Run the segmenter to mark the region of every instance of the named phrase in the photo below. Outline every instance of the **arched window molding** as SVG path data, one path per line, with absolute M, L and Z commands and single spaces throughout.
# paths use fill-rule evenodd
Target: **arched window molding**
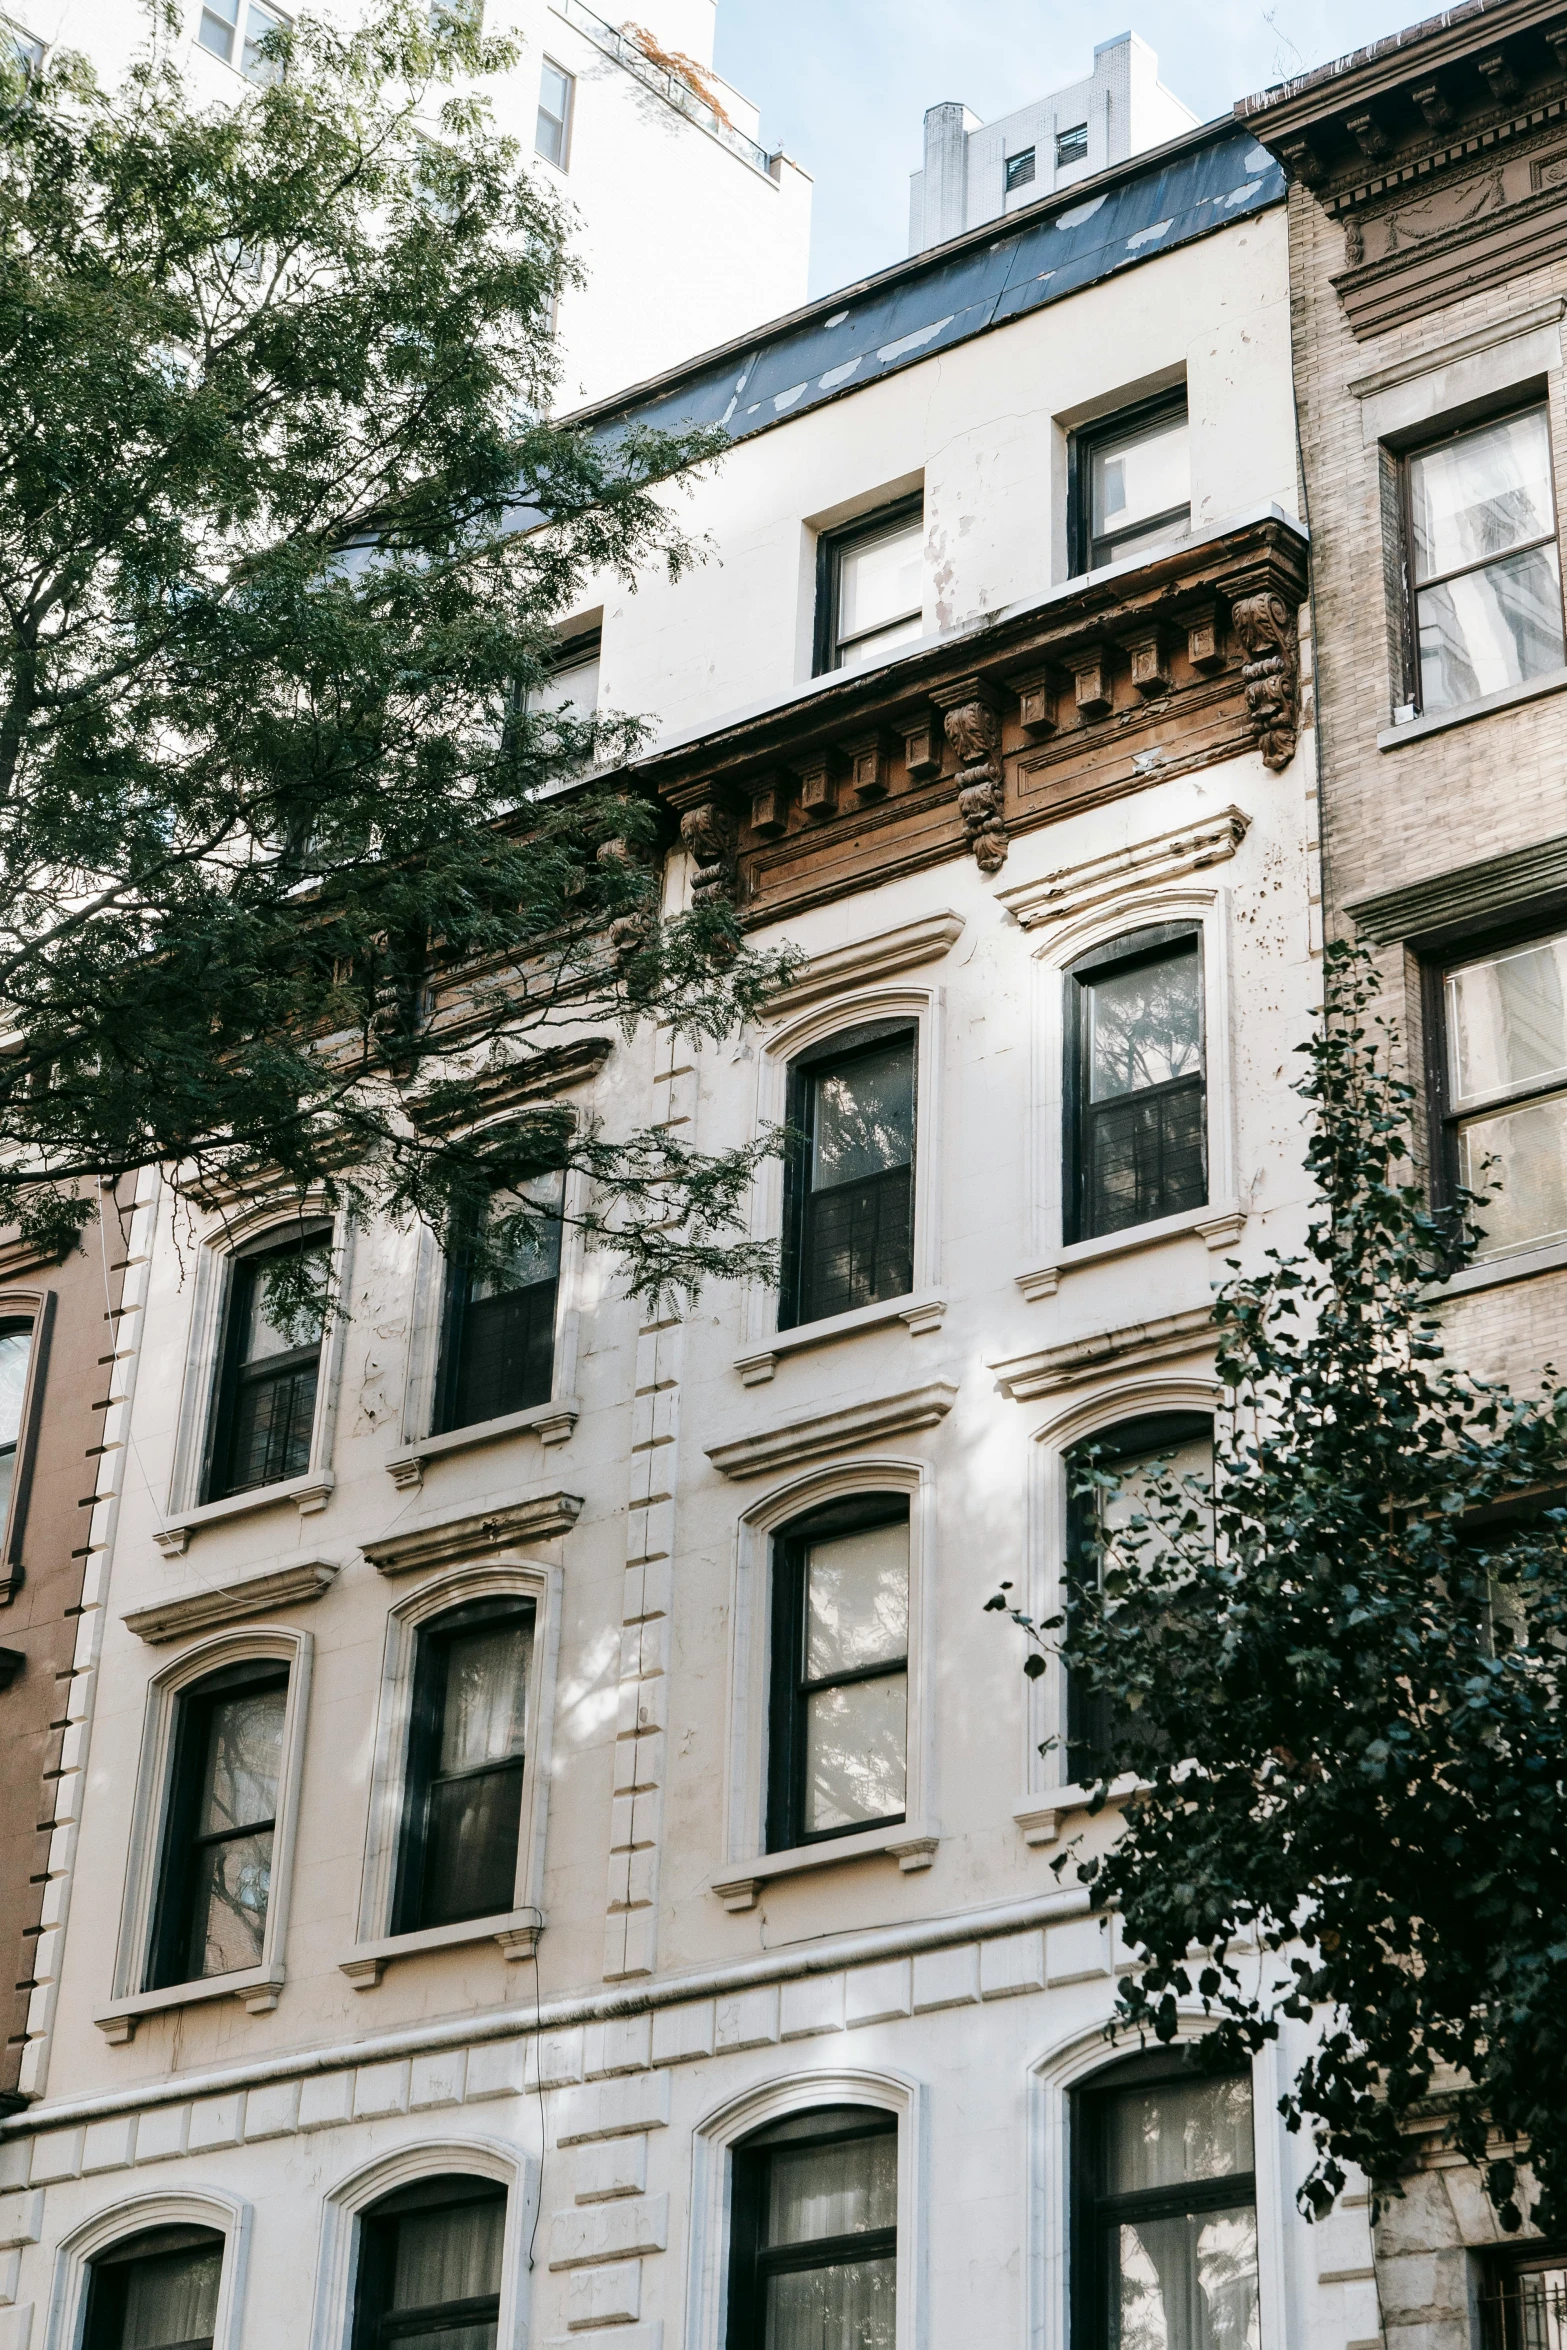
M 1076 1401 L 1035 1431 L 1031 1444 L 1026 1540 L 1027 1573 L 1022 1605 L 1037 1623 L 1057 1613 L 1064 1602 L 1069 1478 L 1067 1458 L 1075 1447 L 1130 1420 L 1167 1412 L 1215 1413 L 1221 1392 L 1211 1371 L 1179 1371 L 1128 1378 Z M 1029 1844 L 1054 1842 L 1059 1832 L 1062 1790 L 1070 1788 L 1070 1770 L 1063 1743 L 1066 1731 L 1064 1674 L 1054 1662 L 1046 1673 L 1026 1685 L 1023 1713 L 1022 1793 L 1013 1812 Z M 1046 1753 L 1039 1750 L 1049 1740 L 1058 1741 Z
M 334 1486 L 332 1461 L 346 1315 L 329 1314 L 322 1339 L 309 1461 L 301 1475 L 215 1501 L 203 1500 L 203 1478 L 218 1397 L 224 1335 L 237 1260 L 273 1240 L 280 1244 L 301 1227 L 330 1226 L 330 1282 L 333 1296 L 346 1298 L 352 1274 L 353 1225 L 345 1213 L 334 1216 L 323 1195 L 311 1194 L 302 1201 L 263 1201 L 237 1211 L 204 1235 L 197 1251 L 166 1523 L 154 1530 L 154 1541 L 169 1555 L 180 1555 L 201 1526 L 287 1501 L 295 1502 L 302 1519 L 325 1508 Z
M 891 1852 L 904 1868 L 928 1866 L 935 1849 L 932 1637 L 934 1497 L 931 1470 L 919 1461 L 887 1456 L 846 1460 L 803 1474 L 761 1496 L 738 1520 L 731 1588 L 731 1647 L 723 1863 L 710 1888 L 733 1909 L 750 1907 L 763 1878 L 853 1857 L 860 1852 Z M 835 1840 L 788 1857 L 766 1853 L 767 1734 L 770 1680 L 772 1546 L 778 1530 L 827 1503 L 875 1492 L 905 1495 L 909 1505 L 908 1768 L 906 1818 L 896 1826 Z M 748 1864 L 758 1864 L 761 1874 L 748 1874 Z
M 423 2139 L 382 2155 L 351 2173 L 324 2197 L 310 2350 L 351 2350 L 360 2223 L 367 2210 L 387 2196 L 424 2179 L 455 2173 L 495 2181 L 506 2188 L 507 2204 L 496 2350 L 522 2350 L 527 2340 L 527 2248 L 537 2190 L 538 2160 L 494 2139 Z
M 48 1360 L 57 1301 L 54 1290 L 9 1287 L 0 1289 L 0 1322 L 27 1320 L 31 1326 L 31 1337 L 8 1500 L 0 1515 L 0 1606 L 9 1603 L 23 1582 L 25 1530 L 48 1372 Z
M 861 2105 L 896 2115 L 898 2124 L 898 2197 L 896 2287 L 896 2350 L 920 2350 L 924 2342 L 928 2221 L 925 2199 L 927 2118 L 925 2087 L 911 2076 L 865 2068 L 825 2068 L 767 2081 L 738 2095 L 708 2115 L 693 2131 L 690 2254 L 686 2350 L 723 2350 L 727 2335 L 732 2157 L 735 2146 L 756 2130 L 791 2115 L 834 2106 Z
M 530 1956 L 544 1922 L 542 1899 L 555 1680 L 559 1638 L 561 1570 L 541 1563 L 501 1558 L 447 1572 L 409 1592 L 388 1613 L 356 1946 L 339 1964 L 360 1989 L 373 1989 L 390 1961 L 429 1948 L 496 1938 L 509 1960 Z M 391 1933 L 394 1886 L 403 1826 L 417 1639 L 420 1629 L 469 1601 L 507 1596 L 529 1597 L 536 1607 L 527 1703 L 527 1748 L 514 1903 L 506 1914 L 404 1934 Z
M 757 1127 L 785 1122 L 791 1063 L 836 1035 L 884 1020 L 908 1019 L 916 1029 L 915 1154 L 913 1194 L 913 1276 L 909 1294 L 780 1332 L 778 1328 L 779 1292 L 753 1284 L 744 1295 L 742 1352 L 736 1361 L 748 1385 L 770 1379 L 779 1354 L 827 1340 L 841 1332 L 903 1320 L 915 1334 L 938 1327 L 946 1306 L 938 1291 L 941 1277 L 940 1188 L 944 998 L 941 988 L 892 985 L 853 990 L 801 1013 L 767 1035 L 758 1056 Z M 776 1241 L 783 1224 L 784 1170 L 780 1159 L 764 1161 L 752 1192 L 752 1237 Z
M 284 1961 L 313 1651 L 310 1633 L 269 1627 L 223 1634 L 182 1653 L 150 1680 L 130 1821 L 127 1870 L 110 2005 L 93 2019 L 111 2044 L 132 2040 L 140 2017 L 174 2007 L 232 1995 L 255 2014 L 275 2009 L 286 1978 Z M 177 1705 L 182 1694 L 210 1675 L 233 1665 L 272 1659 L 286 1661 L 289 1671 L 263 1959 L 257 1967 L 150 1991 L 141 1988 L 147 1973 L 172 1786 Z
M 120 2242 L 151 2229 L 177 2225 L 211 2229 L 225 2240 L 213 2340 L 215 2350 L 239 2350 L 251 2219 L 250 2204 L 214 2189 L 198 2188 L 118 2197 L 110 2208 L 85 2220 L 60 2241 L 56 2256 L 43 2350 L 81 2350 L 92 2262 Z

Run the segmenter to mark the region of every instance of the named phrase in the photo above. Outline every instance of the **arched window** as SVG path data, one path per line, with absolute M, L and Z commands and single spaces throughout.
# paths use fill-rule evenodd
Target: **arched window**
M 780 1330 L 798 1326 L 909 1293 L 913 1284 L 917 1026 L 907 1019 L 869 1023 L 835 1035 L 803 1054 L 789 1066 L 786 1119 L 802 1139 L 786 1161 Z
M 1257 2350 L 1260 2341 L 1252 2093 L 1247 2075 L 1207 2077 L 1196 2072 L 1180 2054 L 1133 2056 L 1094 2077 L 1073 2095 L 1072 2350 L 1115 2350 L 1132 2343 L 1158 2343 L 1161 2350 Z
M 1065 1103 L 1065 1239 L 1072 1243 L 1129 1228 L 1205 1204 L 1208 1196 L 1206 1110 L 1200 929 L 1192 922 L 1151 926 L 1095 948 L 1074 961 L 1067 975 Z
M 320 1230 L 243 1254 L 235 1260 L 223 1334 L 204 1496 L 212 1501 L 302 1476 L 309 1467 L 315 1418 L 323 1332 L 320 1314 L 307 1314 L 302 1321 L 276 1319 L 267 1294 L 268 1275 L 287 1261 L 301 1260 L 314 1286 L 324 1281 L 331 1232 Z
M 523 1205 L 538 1209 L 538 1219 L 518 1235 L 501 1263 L 483 1267 L 470 1252 L 454 1250 L 448 1266 L 437 1395 L 436 1432 L 455 1430 L 547 1402 L 552 1392 L 561 1241 L 562 1177 L 556 1172 L 528 1186 L 526 1196 L 497 1195 L 490 1219 L 515 1213 Z
M 905 1817 L 908 1746 L 909 1508 L 906 1494 L 883 1492 L 838 1500 L 781 1529 L 774 1537 L 767 1833 L 768 1850 L 782 1851 Z
M 1147 1505 L 1151 1484 L 1163 1477 L 1179 1487 L 1188 1476 L 1212 1485 L 1213 1425 L 1210 1415 L 1190 1412 L 1167 1412 L 1139 1416 L 1083 1440 L 1067 1457 L 1067 1581 L 1070 1590 L 1096 1587 L 1105 1569 L 1107 1539 Z M 1079 1782 L 1100 1776 L 1108 1746 L 1133 1728 L 1132 1717 L 1116 1717 L 1108 1695 L 1088 1690 L 1077 1676 L 1069 1676 L 1067 1690 L 1067 1748 L 1070 1777 Z M 1112 1491 L 1089 1484 L 1091 1471 L 1104 1472 L 1118 1480 Z
M 507 2193 L 496 2181 L 468 2175 L 445 2174 L 416 2182 L 385 2197 L 361 2216 L 354 2308 L 353 2350 L 493 2350 L 497 2339 Z
M 508 1595 L 472 1601 L 421 1626 L 416 1639 L 412 1709 L 392 1932 L 404 1933 L 512 1911 L 515 1896 L 529 1727 L 527 1715 L 536 1609 L 532 1598 Z
M 34 1333 L 32 1317 L 9 1316 L 0 1320 L 0 1536 L 6 1528 L 16 1476 Z
M 896 2337 L 898 2126 L 894 2114 L 865 2106 L 844 2106 L 792 2114 L 755 2132 L 734 2148 L 727 2350 L 893 2350 Z
M 262 1963 L 270 1902 L 290 1673 L 286 1662 L 269 1657 L 231 1665 L 189 1686 L 176 1699 L 171 1772 L 146 1989 L 153 1990 L 254 1968 Z
M 82 2350 L 212 2350 L 225 2239 L 214 2231 L 184 2224 L 146 2230 L 100 2253 L 91 2263 Z

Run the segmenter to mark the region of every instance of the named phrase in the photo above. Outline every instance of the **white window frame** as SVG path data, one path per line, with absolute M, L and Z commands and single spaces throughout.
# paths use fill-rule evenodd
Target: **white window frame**
M 779 1355 L 868 1328 L 903 1322 L 912 1329 L 931 1326 L 930 1313 L 939 1319 L 946 1302 L 939 1296 L 944 992 L 940 987 L 889 986 L 854 991 L 800 1013 L 765 1037 L 758 1055 L 757 1127 L 785 1122 L 790 1066 L 801 1054 L 868 1023 L 904 1019 L 916 1028 L 915 1162 L 913 1200 L 913 1276 L 908 1294 L 779 1331 L 779 1290 L 754 1284 L 747 1289 L 742 1317 L 745 1352 L 765 1349 Z M 762 1164 L 752 1195 L 752 1237 L 777 1241 L 783 1228 L 784 1167 L 775 1156 Z
M 937 1833 L 928 1815 L 933 1787 L 933 1700 L 934 1487 L 931 1469 L 920 1460 L 885 1456 L 845 1460 L 807 1473 L 757 1499 L 739 1518 L 731 1584 L 731 1647 L 724 1813 L 724 1860 L 711 1885 L 736 1908 L 751 1906 L 743 1891 L 750 1865 L 765 1879 L 909 1847 L 915 1866 L 927 1866 Z M 793 1520 L 829 1503 L 880 1492 L 906 1496 L 909 1510 L 908 1732 L 905 1818 L 775 1854 L 766 1848 L 768 1729 L 771 1682 L 772 1553 L 775 1535 Z
M 332 1464 L 346 1313 L 330 1313 L 322 1337 L 310 1457 L 305 1471 L 293 1478 L 213 1501 L 201 1498 L 209 1438 L 218 1405 L 224 1339 L 236 1263 L 305 1226 L 331 1224 L 329 1252 L 332 1295 L 346 1299 L 352 1270 L 354 1228 L 345 1213 L 334 1216 L 319 1195 L 284 1207 L 272 1201 L 235 1215 L 203 1236 L 197 1255 L 166 1523 L 153 1532 L 160 1549 L 178 1555 L 199 1528 L 293 1499 L 304 1516 L 324 1509 L 334 1487 Z
M 57 2249 L 43 2350 L 78 2350 L 83 2338 L 92 2263 L 126 2239 L 163 2226 L 191 2226 L 209 2229 L 223 2237 L 224 2247 L 213 2336 L 214 2350 L 239 2350 L 252 2211 L 249 2203 L 210 2187 L 118 2195 L 110 2207 L 84 2220 L 62 2239 Z
M 225 1633 L 188 1650 L 162 1668 L 149 1683 L 129 1829 L 127 1870 L 110 2005 L 93 2018 L 111 2044 L 132 2040 L 141 2017 L 225 1997 L 237 1998 L 255 2015 L 275 2009 L 286 1978 L 284 1962 L 314 1645 L 309 1632 L 264 1626 Z M 283 1726 L 272 1872 L 262 1959 L 258 1966 L 150 1991 L 142 1988 L 149 1956 L 170 1803 L 178 1700 L 195 1684 L 227 1666 L 277 1660 L 289 1666 L 289 1686 Z
M 541 80 L 536 102 L 535 137 L 533 160 L 564 176 L 569 176 L 574 132 L 578 76 L 545 52 L 541 58 Z M 542 73 L 548 67 L 563 76 L 567 86 L 566 111 L 562 126 L 561 154 L 558 161 L 551 159 L 537 146 L 537 114 L 542 111 Z
M 47 1366 L 58 1297 L 52 1289 L 0 1289 L 0 1321 L 28 1319 L 32 1325 L 32 1337 L 21 1407 L 11 1490 L 6 1509 L 0 1516 L 0 1607 L 9 1603 L 25 1579 L 22 1551 L 47 1381 Z
M 497 2350 L 523 2350 L 529 2334 L 527 2304 L 528 2245 L 538 2184 L 538 2161 L 513 2147 L 491 2139 L 421 2139 L 363 2165 L 326 2194 L 323 2205 L 310 2350 L 351 2350 L 361 2221 L 367 2210 L 387 2196 L 427 2178 L 456 2173 L 499 2182 L 507 2192 Z
M 562 1577 L 560 1567 L 514 1554 L 441 1574 L 407 1594 L 389 1611 L 377 1719 L 356 1945 L 339 1964 L 360 1989 L 374 1989 L 387 1963 L 422 1951 L 496 1939 L 510 1959 L 530 1956 L 545 1922 L 542 1900 Z M 403 1824 L 418 1635 L 431 1622 L 473 1600 L 512 1596 L 532 1599 L 535 1615 L 527 1706 L 528 1741 L 513 1903 L 509 1911 L 488 1917 L 394 1935 L 390 1923 Z
M 895 2350 L 918 2350 L 924 2339 L 929 2225 L 926 2198 L 928 2115 L 925 2085 L 906 2073 L 844 2067 L 792 2074 L 750 2088 L 710 2114 L 693 2130 L 689 2282 L 685 2350 L 722 2350 L 727 2337 L 732 2156 L 738 2143 L 755 2131 L 796 2114 L 836 2106 L 861 2106 L 895 2115 L 898 2129 L 898 2171 Z

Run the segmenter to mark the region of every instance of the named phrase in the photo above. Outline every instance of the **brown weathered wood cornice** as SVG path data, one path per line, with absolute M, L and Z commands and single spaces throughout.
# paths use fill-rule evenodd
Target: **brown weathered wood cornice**
M 968 851 L 987 874 L 1001 870 L 1011 836 L 1177 773 L 1256 749 L 1273 769 L 1293 757 L 1298 721 L 1297 612 L 1306 592 L 1307 544 L 1296 528 L 1274 511 L 1113 576 L 1093 579 L 876 670 L 824 678 L 813 692 L 637 761 L 632 772 L 670 810 L 695 861 L 697 897 L 732 893 L 744 921 L 757 922 Z

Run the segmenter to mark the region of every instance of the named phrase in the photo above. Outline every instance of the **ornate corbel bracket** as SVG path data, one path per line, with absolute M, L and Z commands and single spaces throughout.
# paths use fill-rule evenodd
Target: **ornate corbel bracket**
M 934 697 L 944 712 L 944 731 L 959 760 L 954 786 L 975 862 L 988 875 L 999 871 L 1007 857 L 1008 842 L 1003 815 L 1004 769 L 1000 756 L 1001 728 L 1001 696 L 996 689 L 980 678 L 965 678 L 939 690 Z
M 710 798 L 684 810 L 680 818 L 680 836 L 695 865 L 692 887 L 692 905 L 701 906 L 722 898 L 734 899 L 737 877 L 736 845 L 737 829 L 733 814 Z
M 1286 767 L 1295 755 L 1300 723 L 1300 679 L 1297 607 L 1274 587 L 1265 587 L 1232 594 L 1231 621 L 1246 657 L 1243 672 L 1248 713 L 1265 766 L 1276 772 Z

